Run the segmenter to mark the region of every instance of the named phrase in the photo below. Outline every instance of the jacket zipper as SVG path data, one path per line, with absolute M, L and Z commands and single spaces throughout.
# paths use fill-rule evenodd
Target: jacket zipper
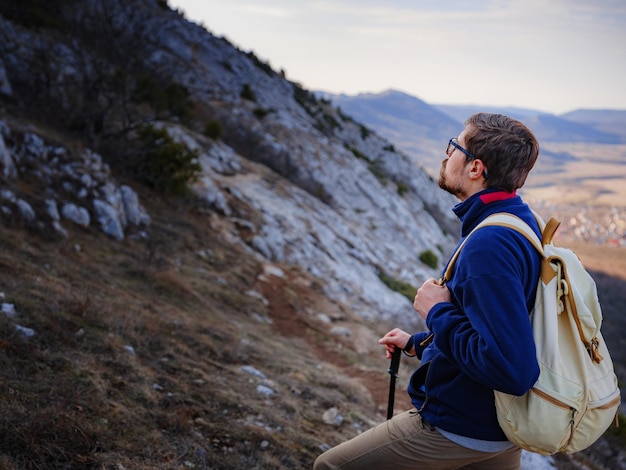
M 428 369 L 424 378 L 424 393 L 425 397 L 424 401 L 421 406 L 416 412 L 421 413 L 424 409 L 429 400 L 429 397 L 427 391 L 427 383 L 428 379 L 431 369 L 432 365 L 432 361 L 429 361 L 429 364 Z

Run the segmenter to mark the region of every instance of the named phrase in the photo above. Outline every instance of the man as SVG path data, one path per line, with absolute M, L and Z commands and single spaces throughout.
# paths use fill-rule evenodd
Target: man
M 523 235 L 501 225 L 480 228 L 468 239 L 456 262 L 453 276 L 444 286 L 430 278 L 419 288 L 414 300 L 414 308 L 425 320 L 429 331 L 412 335 L 397 328 L 389 332 L 378 342 L 385 346 L 387 359 L 397 347 L 421 359 L 421 366 L 411 375 L 408 390 L 414 409 L 404 412 L 319 456 L 314 465 L 314 469 L 394 469 L 477 469 L 514 470 L 520 467 L 521 449 L 508 442 L 497 421 L 493 390 L 521 396 L 534 385 L 540 373 L 528 314 L 533 307 L 540 270 L 540 256 Z M 439 186 L 462 201 L 452 209 L 461 221 L 461 242 L 480 221 L 497 211 L 511 213 L 526 221 L 541 238 L 540 230 L 531 210 L 515 192 L 523 185 L 538 156 L 539 146 L 532 132 L 520 122 L 503 115 L 480 113 L 470 117 L 459 136 L 450 140 L 440 172 Z

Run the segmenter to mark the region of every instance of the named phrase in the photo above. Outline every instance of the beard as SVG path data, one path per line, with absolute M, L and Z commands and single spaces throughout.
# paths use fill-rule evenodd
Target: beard
M 441 168 L 438 183 L 439 187 L 461 200 L 465 192 L 460 184 L 453 185 L 448 182 L 445 173 L 446 165 L 447 161 L 444 161 Z

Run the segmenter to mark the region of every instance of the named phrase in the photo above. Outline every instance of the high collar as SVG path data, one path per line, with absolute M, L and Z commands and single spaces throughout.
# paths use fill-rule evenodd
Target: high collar
M 522 202 L 515 192 L 511 193 L 500 190 L 489 188 L 474 194 L 464 201 L 456 205 L 453 210 L 462 223 L 461 232 L 462 237 L 466 236 L 472 228 L 480 222 L 484 217 L 500 210 L 505 206 L 520 204 Z

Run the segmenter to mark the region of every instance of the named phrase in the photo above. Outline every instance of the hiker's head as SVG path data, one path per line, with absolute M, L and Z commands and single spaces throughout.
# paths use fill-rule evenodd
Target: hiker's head
M 475 159 L 483 162 L 486 179 L 483 186 L 513 192 L 523 186 L 528 174 L 533 167 L 537 159 L 539 151 L 539 145 L 533 133 L 522 123 L 505 115 L 484 113 L 478 113 L 469 117 L 465 123 L 466 127 L 463 132 L 466 149 Z

